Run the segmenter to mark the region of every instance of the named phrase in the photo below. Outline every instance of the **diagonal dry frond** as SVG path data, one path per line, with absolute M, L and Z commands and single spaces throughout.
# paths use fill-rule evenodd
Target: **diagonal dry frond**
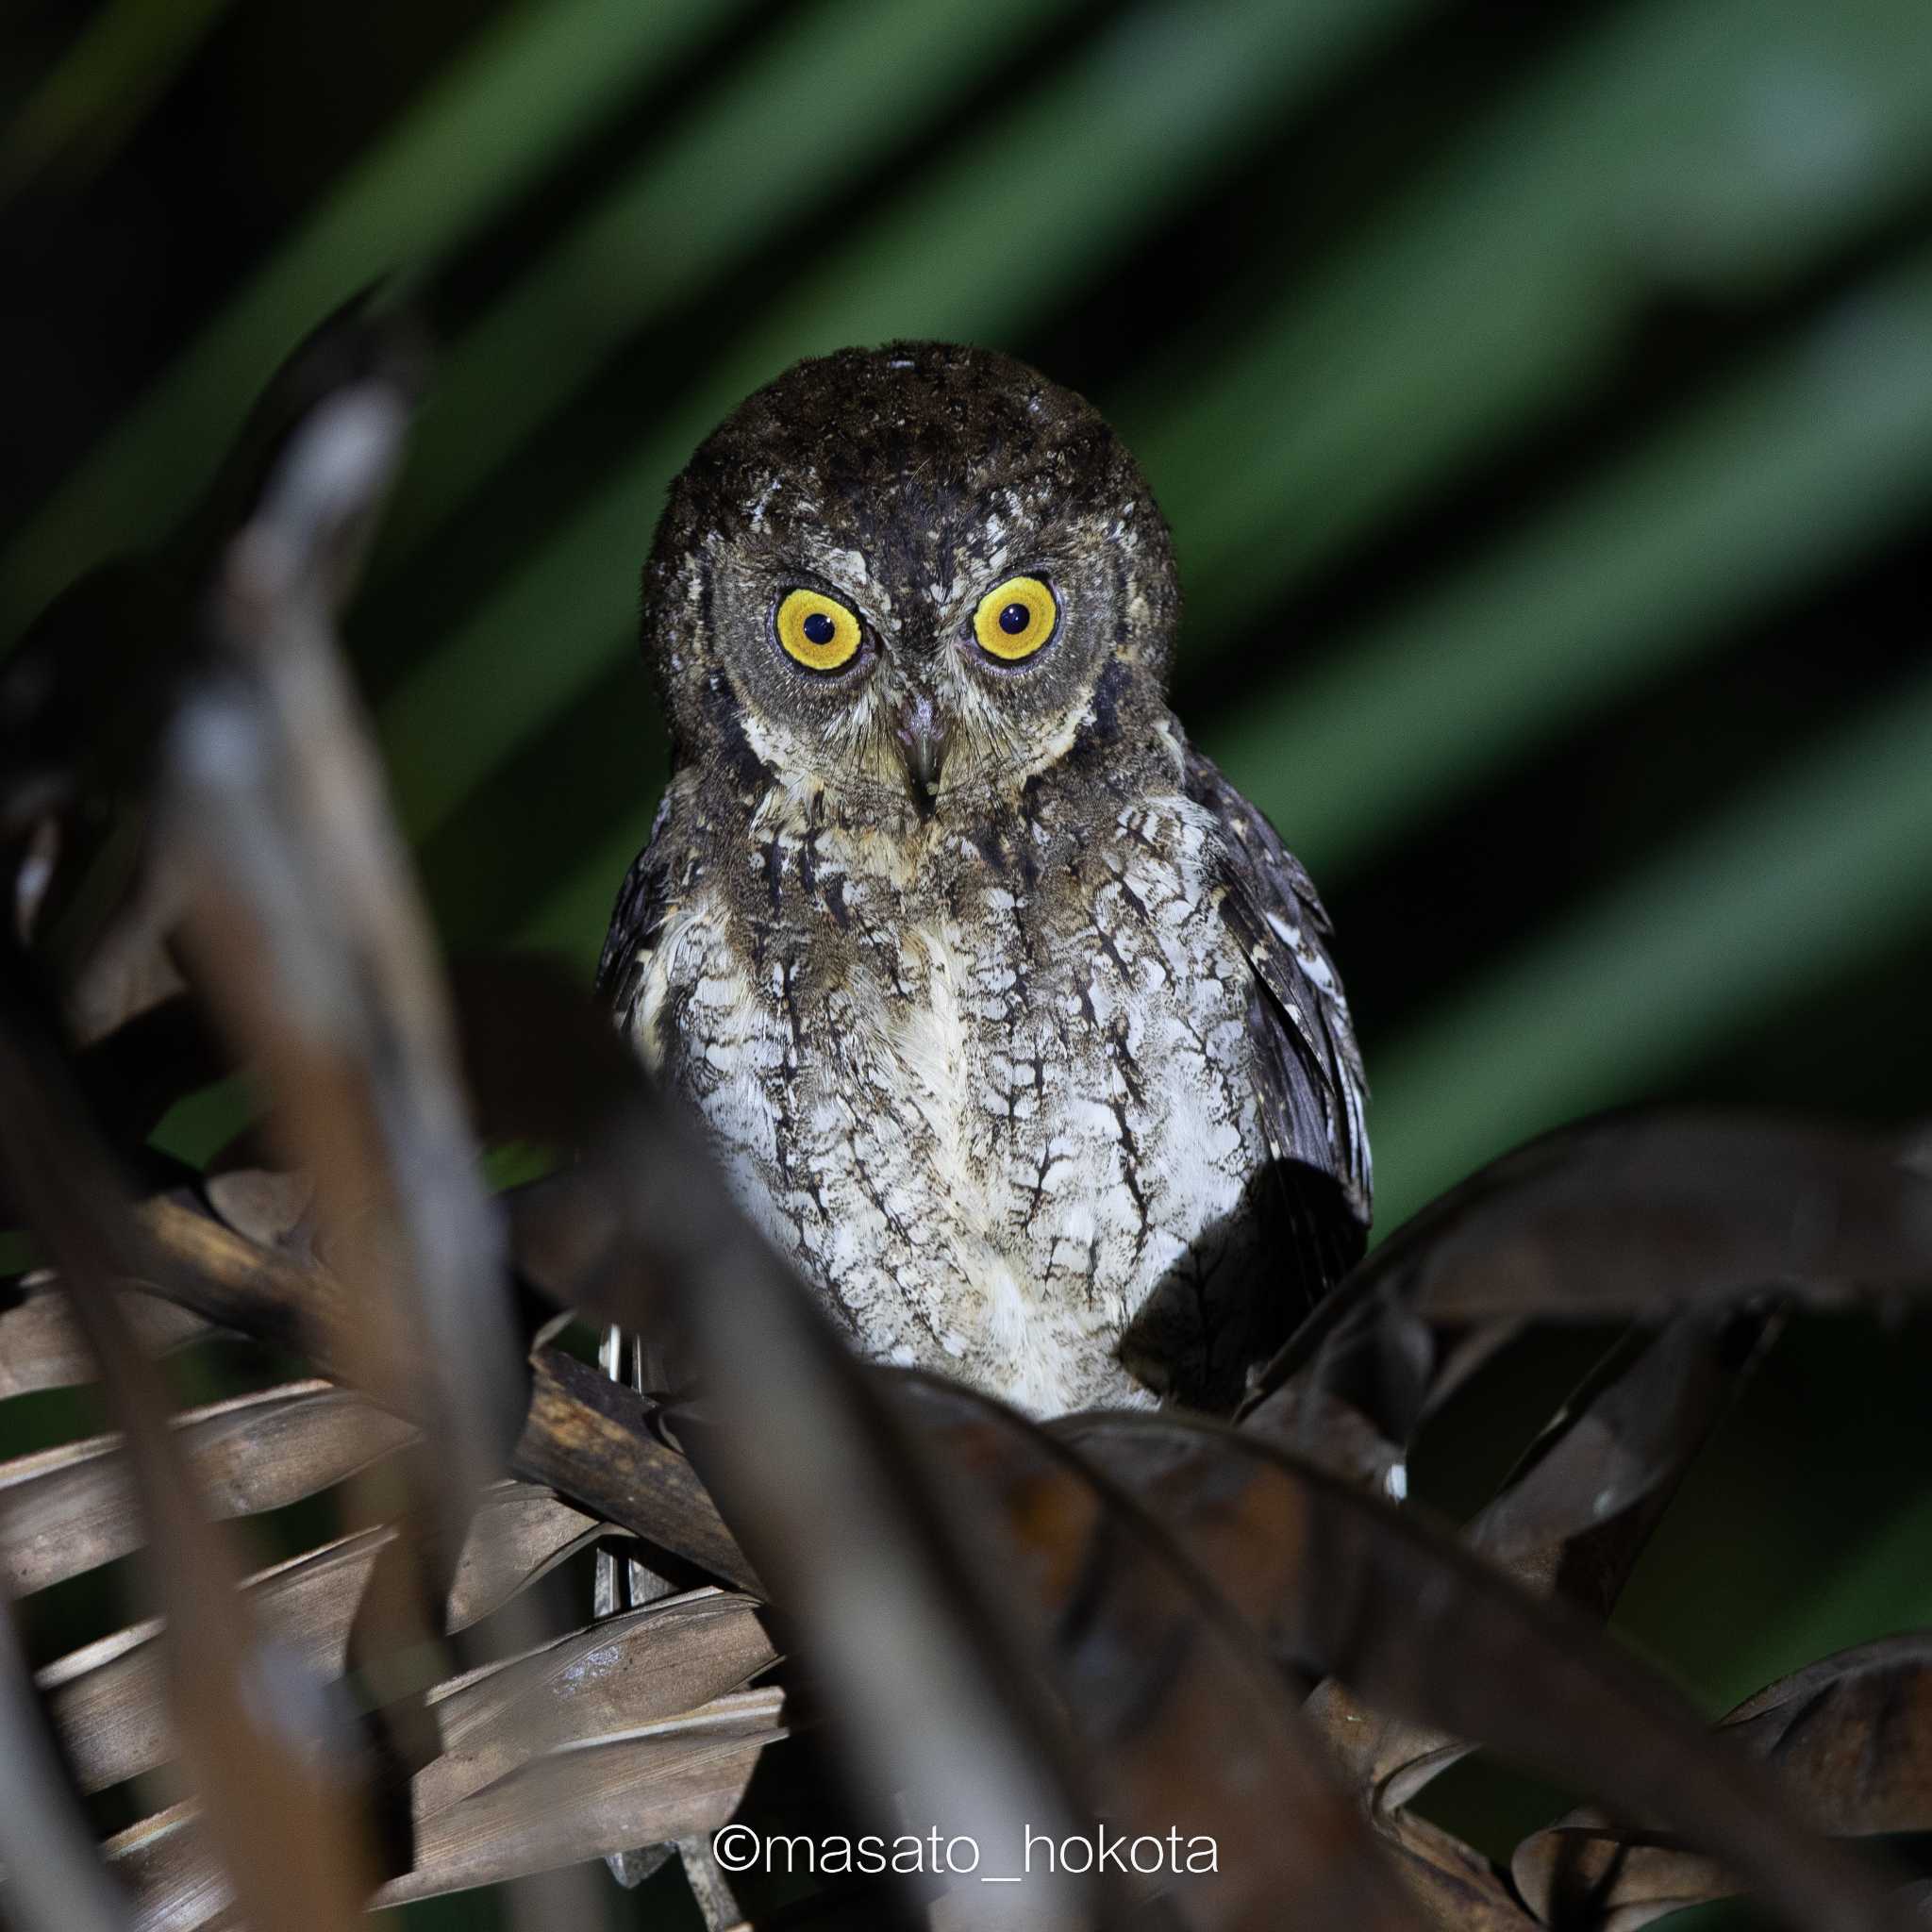
M 349 1922 L 375 1872 L 344 1742 L 298 1662 L 260 1632 L 233 1584 L 229 1547 L 203 1512 L 151 1364 L 122 1320 L 115 1283 L 141 1274 L 142 1236 L 108 1158 L 96 1142 L 49 1035 L 27 962 L 11 947 L 0 951 L 0 1154 L 15 1200 L 25 1204 L 70 1295 L 130 1449 L 158 1592 L 170 1617 L 161 1660 L 192 1777 L 217 1813 L 223 1857 L 241 1897 L 258 1919 L 276 1908 L 292 1926 L 330 1927 Z M 292 1911 L 271 1903 L 290 1886 L 302 1894 Z
M 1108 1471 L 1158 1517 L 1285 1663 L 1335 1674 L 1369 1702 L 1401 1718 L 1486 1744 L 1548 1776 L 1590 1790 L 1611 1804 L 1662 1813 L 1679 1832 L 1724 1857 L 1765 1903 L 1797 1928 L 1874 1927 L 1900 1924 L 1872 1866 L 1805 1829 L 1772 1782 L 1736 1755 L 1714 1748 L 1678 1696 L 1566 1605 L 1534 1599 L 1439 1528 L 1243 1430 L 1177 1414 L 1097 1413 L 1057 1424 L 1055 1432 Z
M 1611 1568 L 1624 1569 L 1641 1540 L 1635 1527 L 1647 1525 L 1722 1402 L 1731 1373 L 1747 1356 L 1756 1319 L 1746 1316 L 1728 1327 L 1720 1320 L 1688 1317 L 1579 1397 L 1565 1426 L 1556 1430 L 1486 1515 L 1485 1535 L 1528 1576 L 1547 1584 L 1566 1568 L 1593 1579 L 1590 1595 L 1606 1588 L 1606 1544 L 1587 1549 L 1592 1527 L 1618 1546 Z M 541 1394 L 533 1410 L 534 1436 L 561 1467 L 608 1470 L 586 1486 L 622 1490 L 633 1442 L 648 1444 L 642 1467 L 657 1466 L 657 1494 L 675 1496 L 671 1520 L 696 1509 L 696 1520 L 724 1535 L 706 1494 L 692 1480 L 676 1449 L 658 1435 L 649 1405 L 569 1358 L 540 1350 L 540 1391 L 549 1383 L 548 1406 L 565 1410 L 579 1403 L 586 1414 L 555 1427 L 541 1424 L 547 1402 Z M 1407 1847 L 1408 1861 L 1431 1867 L 1415 1879 L 1426 1905 L 1432 1891 L 1473 1890 L 1498 1914 L 1506 1910 L 1479 1862 L 1427 1845 Z M 1607 1474 L 1615 1497 L 1606 1519 L 1592 1523 L 1589 1516 Z M 671 1533 L 689 1544 L 689 1528 Z
M 207 1319 L 305 1357 L 319 1373 L 348 1381 L 351 1351 L 340 1340 L 353 1309 L 343 1286 L 329 1271 L 254 1241 L 225 1224 L 198 1199 L 179 1189 L 141 1201 L 136 1209 L 144 1238 L 144 1286 Z M 408 1384 L 382 1393 L 382 1406 L 419 1423 L 426 1419 Z
M 1724 1743 L 1764 1765 L 1814 1829 L 1846 1837 L 1932 1832 L 1932 1633 L 1880 1639 L 1819 1661 L 1768 1686 L 1724 1718 L 1717 1735 Z M 1678 1837 L 1657 1827 L 1620 1827 L 1596 1810 L 1575 1813 L 1524 1841 L 1511 1863 L 1517 1885 L 1548 1924 L 1588 1924 L 1599 1932 L 1632 1932 L 1669 1912 L 1732 1896 L 1740 1884 L 1722 1864 L 1689 1848 Z
M 1332 1407 L 1316 1391 L 1345 1399 L 1397 1453 L 1462 1377 L 1523 1323 L 1655 1321 L 1689 1306 L 1725 1307 L 1770 1294 L 1818 1308 L 1891 1307 L 1932 1292 L 1932 1181 L 1896 1138 L 1767 1114 L 1713 1114 L 1660 1109 L 1596 1118 L 1532 1141 L 1481 1170 L 1391 1234 L 1307 1321 L 1265 1374 L 1247 1411 L 1254 1423 L 1306 1455 L 1320 1457 Z
M 87 1823 L 72 1795 L 65 1770 L 52 1748 L 9 1616 L 0 1609 L 0 1875 L 26 1924 L 77 1932 L 124 1932 L 132 1923 L 126 1900 L 101 1869 Z
M 1692 1314 L 1671 1325 L 1657 1341 L 1633 1352 L 1576 1400 L 1564 1425 L 1555 1430 L 1478 1524 L 1481 1534 L 1529 1580 L 1546 1587 L 1568 1573 L 1588 1582 L 1584 1597 L 1601 1596 L 1633 1557 L 1645 1529 L 1724 1400 L 1733 1371 L 1748 1357 L 1757 1319 L 1746 1315 L 1730 1324 Z M 705 1491 L 694 1483 L 677 1450 L 659 1437 L 649 1404 L 572 1360 L 546 1350 L 539 1354 L 540 1388 L 550 1385 L 549 1405 L 565 1414 L 577 1404 L 586 1413 L 552 1427 L 541 1422 L 547 1405 L 541 1394 L 533 1410 L 533 1437 L 561 1467 L 592 1471 L 591 1486 L 622 1490 L 633 1442 L 649 1445 L 641 1466 L 658 1468 L 657 1493 L 676 1498 L 670 1520 L 688 1514 L 724 1537 Z M 1465 1894 L 1505 1924 L 1509 1903 L 1484 1865 L 1414 1829 L 1419 1843 L 1397 1842 L 1426 1909 Z M 1604 1489 L 1607 1477 L 1613 1503 L 1602 1520 L 1591 1514 Z M 689 1528 L 671 1532 L 688 1545 Z M 1590 1546 L 1593 1531 L 1607 1540 Z
M 387 1881 L 369 1901 L 375 1907 L 504 1881 L 591 1859 L 625 1845 L 714 1831 L 736 1812 L 760 1753 L 786 1734 L 783 1696 L 775 1688 L 735 1691 L 671 1716 L 586 1727 L 453 1803 L 416 1807 L 418 1859 L 412 1869 Z M 188 1932 L 225 1918 L 233 1897 L 203 1833 L 198 1807 L 187 1802 L 143 1821 L 108 1841 L 107 1864 L 140 1902 L 142 1932 Z M 443 1778 L 441 1759 L 418 1774 L 418 1782 Z
M 1467 1539 L 1488 1560 L 1527 1588 L 1562 1598 L 1598 1619 L 1607 1617 L 1650 1536 L 1688 1469 L 1763 1352 L 1776 1325 L 1763 1314 L 1692 1307 L 1617 1351 L 1570 1400 L 1467 1531 Z
M 202 1177 L 200 1194 L 223 1224 L 260 1248 L 294 1254 L 301 1260 L 312 1260 L 314 1191 L 311 1178 L 305 1174 L 244 1166 L 215 1167 Z
M 484 1667 L 432 1691 L 429 1701 L 443 1753 L 412 1782 L 412 1803 L 422 1816 L 458 1803 L 542 1753 L 576 1741 L 669 1719 L 741 1689 L 777 1660 L 753 1599 L 707 1588 L 596 1622 L 524 1656 Z
M 341 1481 L 414 1438 L 415 1431 L 353 1392 L 316 1379 L 241 1396 L 175 1417 L 172 1425 L 209 1515 L 230 1519 L 275 1509 Z M 61 1445 L 0 1465 L 0 1576 L 15 1594 L 41 1589 L 129 1553 L 142 1541 L 139 1507 L 121 1439 L 110 1435 Z
M 585 1512 L 541 1485 L 508 1478 L 488 1488 L 478 1502 L 450 1584 L 445 1615 L 445 1626 L 454 1631 L 475 1624 L 594 1541 L 613 1534 L 611 1525 Z
M 69 1387 L 92 1381 L 97 1374 L 96 1363 L 55 1275 L 37 1270 L 11 1286 L 9 1304 L 0 1310 L 0 1399 L 45 1389 Z M 209 1337 L 216 1325 L 189 1307 L 158 1295 L 124 1291 L 120 1296 L 126 1324 L 139 1344 L 149 1354 L 158 1355 Z
M 1434 1322 L 1519 1317 L 1587 1320 L 1661 1314 L 1680 1307 L 1779 1290 L 1820 1308 L 1880 1305 L 1896 1296 L 1923 1297 L 1932 1286 L 1932 1175 L 1912 1165 L 1896 1137 L 1769 1114 L 1657 1111 L 1602 1116 L 1536 1141 L 1480 1171 L 1391 1236 L 1357 1274 L 1362 1289 L 1393 1293 Z
M 501 1443 L 513 1433 L 516 1398 L 500 1226 L 479 1181 L 440 969 L 372 746 L 336 641 L 335 624 L 402 448 L 411 400 L 407 383 L 376 374 L 344 383 L 304 416 L 219 563 L 208 608 L 209 668 L 189 684 L 169 733 L 159 793 L 159 846 L 186 884 L 182 944 L 222 1028 L 259 1068 L 272 1095 L 271 1126 L 314 1182 L 318 1240 L 355 1303 L 331 1341 L 363 1388 L 398 1411 L 400 1389 L 429 1424 L 437 1453 L 408 1464 L 442 1564 L 455 1562 L 472 1497 L 499 1472 Z
M 1463 1532 L 1463 1541 L 1498 1570 L 1536 1594 L 1559 1596 L 1596 1621 L 1607 1618 L 1680 1480 L 1763 1348 L 1768 1318 L 1691 1307 L 1653 1334 L 1641 1334 L 1618 1348 L 1570 1400 L 1491 1502 Z M 1318 1688 L 1308 1706 L 1363 1796 L 1379 1816 L 1404 1804 L 1473 1747 L 1439 1730 L 1409 1724 L 1377 1710 L 1353 1688 L 1331 1677 Z
M 232 1925 L 233 1890 L 202 1828 L 200 1806 L 192 1800 L 178 1803 L 109 1838 L 102 1849 L 108 1871 L 138 1900 L 142 1932 L 185 1932 L 221 1921 Z
M 1441 1932 L 1535 1932 L 1541 1923 L 1524 1907 L 1509 1880 L 1480 1854 L 1451 1834 L 1408 1811 L 1389 1813 L 1376 1819 L 1377 1836 L 1425 1919 Z
M 376 1906 L 406 1901 L 595 1858 L 621 1849 L 710 1832 L 735 1813 L 761 1752 L 785 1735 L 782 1694 L 774 1688 L 732 1693 L 696 1711 L 563 1744 L 443 1810 L 419 1820 L 418 1864 L 410 1874 L 390 1881 L 374 1896 Z
M 1215 1874 L 1161 1877 L 1162 1894 L 1184 1924 L 1211 1932 L 1278 1925 L 1284 1899 L 1295 1898 L 1295 1924 L 1311 1928 L 1412 1927 L 1418 1921 L 1265 1652 L 1160 1527 L 1050 1433 L 989 1399 L 925 1374 L 881 1374 L 891 1401 L 996 1512 L 1003 1569 L 1015 1599 L 1034 1616 L 1054 1657 L 1053 1680 L 1100 1779 L 1101 1810 L 1125 1831 L 1214 1839 L 1221 1854 Z
M 86 1790 L 101 1789 L 174 1760 L 178 1749 L 165 1689 L 162 1619 L 152 1619 L 97 1640 L 42 1668 L 36 1679 L 75 1776 Z M 338 1677 L 345 1668 L 352 1627 L 378 1557 L 400 1533 L 392 1524 L 355 1533 L 260 1572 L 242 1587 L 256 1619 L 288 1651 L 323 1677 Z M 473 1524 L 445 1609 L 444 1628 L 464 1629 L 503 1606 L 534 1580 L 603 1533 L 603 1526 L 540 1489 L 505 1483 L 490 1491 Z
M 511 1466 L 529 1480 L 558 1485 L 586 1507 L 704 1571 L 756 1592 L 761 1590 L 758 1578 L 688 1458 L 663 1440 L 655 1428 L 655 1408 L 646 1399 L 555 1347 L 541 1347 L 533 1356 L 532 1401 L 523 1435 L 511 1456 Z
M 532 1359 L 534 1387 L 522 1435 L 510 1456 L 511 1467 L 529 1481 L 562 1488 L 591 1511 L 710 1574 L 756 1591 L 757 1577 L 686 1457 L 653 1432 L 650 1404 L 555 1348 L 540 1346 Z M 344 1291 L 325 1266 L 268 1248 L 223 1223 L 200 1201 L 176 1191 L 142 1203 L 139 1212 L 151 1244 L 153 1294 L 127 1298 L 138 1306 L 213 1311 L 229 1329 L 281 1347 L 297 1343 L 313 1309 L 341 1307 Z M 59 1307 L 58 1288 L 38 1289 L 36 1297 Z
M 403 443 L 413 385 L 376 368 L 334 382 L 297 423 L 218 556 L 202 615 L 205 659 L 184 682 L 159 760 L 154 824 L 158 864 L 178 891 L 180 955 L 219 1031 L 258 1072 L 269 1094 L 267 1134 L 312 1181 L 315 1246 L 344 1291 L 333 1307 L 306 1302 L 307 1326 L 325 1314 L 326 1341 L 309 1356 L 425 1431 L 369 1490 L 385 1511 L 401 1502 L 405 1527 L 369 1576 L 350 1631 L 350 1659 L 384 1687 L 374 1749 L 389 1786 L 430 1746 L 422 1696 L 456 1659 L 444 1647 L 439 1602 L 458 1562 L 475 1500 L 498 1474 L 523 1407 L 501 1224 L 481 1181 L 439 961 L 335 631 Z M 391 1858 L 408 1828 L 391 1803 L 380 1812 Z

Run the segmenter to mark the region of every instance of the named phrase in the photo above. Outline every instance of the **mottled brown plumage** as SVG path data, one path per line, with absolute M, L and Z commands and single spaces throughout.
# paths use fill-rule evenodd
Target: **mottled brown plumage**
M 674 728 L 675 770 L 652 839 L 619 896 L 601 978 L 638 1050 L 697 1108 L 744 1202 L 870 1354 L 949 1371 L 1036 1411 L 1174 1396 L 1219 1408 L 1360 1246 L 1371 1195 L 1359 1064 L 1313 887 L 1269 826 L 1187 742 L 1165 700 L 1179 601 L 1167 529 L 1132 459 L 1088 404 L 1003 356 L 954 346 L 904 342 L 803 363 L 739 408 L 677 479 L 644 575 L 643 634 Z M 979 600 L 1018 575 L 1049 587 L 1057 615 L 1049 641 L 1022 662 L 1003 662 L 974 629 Z M 839 669 L 811 670 L 779 644 L 780 601 L 800 587 L 858 618 L 864 641 Z

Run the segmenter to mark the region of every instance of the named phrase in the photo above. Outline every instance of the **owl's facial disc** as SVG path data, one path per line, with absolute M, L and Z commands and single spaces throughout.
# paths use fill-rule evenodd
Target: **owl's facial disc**
M 858 821 L 962 820 L 999 807 L 1079 747 L 1141 728 L 1161 703 L 1177 599 L 1166 529 L 1136 467 L 1091 406 L 1002 356 L 953 345 L 904 343 L 805 362 L 744 403 L 707 441 L 675 487 L 645 578 L 645 638 L 665 683 L 682 758 L 708 761 L 787 811 L 821 812 L 828 800 Z

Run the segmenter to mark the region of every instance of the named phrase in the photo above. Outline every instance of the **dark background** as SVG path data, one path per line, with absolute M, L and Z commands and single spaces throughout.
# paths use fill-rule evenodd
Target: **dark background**
M 428 319 L 439 370 L 350 637 L 440 924 L 453 948 L 538 943 L 587 973 L 664 773 L 664 741 L 632 635 L 636 575 L 668 476 L 732 401 L 802 354 L 910 333 L 994 343 L 1093 397 L 1138 452 L 1174 526 L 1188 601 L 1175 703 L 1190 730 L 1273 817 L 1324 888 L 1368 1060 L 1382 1224 L 1525 1134 L 1598 1107 L 1654 1097 L 1777 1104 L 1906 1124 L 1926 1112 L 1932 673 L 1924 649 L 1932 497 L 1932 12 L 1922 0 L 537 0 L 16 1 L 0 19 L 0 179 L 8 462 L 0 470 L 0 639 L 87 565 L 163 539 L 201 489 L 261 382 L 307 329 L 377 276 Z M 1824 1649 L 1932 1618 L 1924 1338 L 1800 1324 L 1692 1482 L 1633 1589 L 1623 1620 L 1715 1710 Z M 1466 1504 L 1510 1460 L 1512 1405 L 1576 1366 L 1559 1353 L 1507 1364 L 1444 1424 L 1435 1500 Z

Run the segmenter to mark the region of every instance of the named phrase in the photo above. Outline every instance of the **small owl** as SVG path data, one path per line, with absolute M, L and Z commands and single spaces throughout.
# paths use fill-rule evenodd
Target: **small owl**
M 1179 600 L 1168 530 L 1134 461 L 1088 403 L 1000 354 L 906 341 L 803 362 L 737 408 L 675 481 L 643 579 L 643 638 L 671 722 L 675 767 L 650 841 L 621 890 L 599 977 L 645 1062 L 696 1108 L 742 1203 L 866 1355 L 948 1373 L 1038 1414 L 1171 1399 L 1219 1410 L 1362 1247 L 1372 1191 L 1361 1067 L 1313 885 L 1267 823 L 1190 743 L 1165 700 Z

